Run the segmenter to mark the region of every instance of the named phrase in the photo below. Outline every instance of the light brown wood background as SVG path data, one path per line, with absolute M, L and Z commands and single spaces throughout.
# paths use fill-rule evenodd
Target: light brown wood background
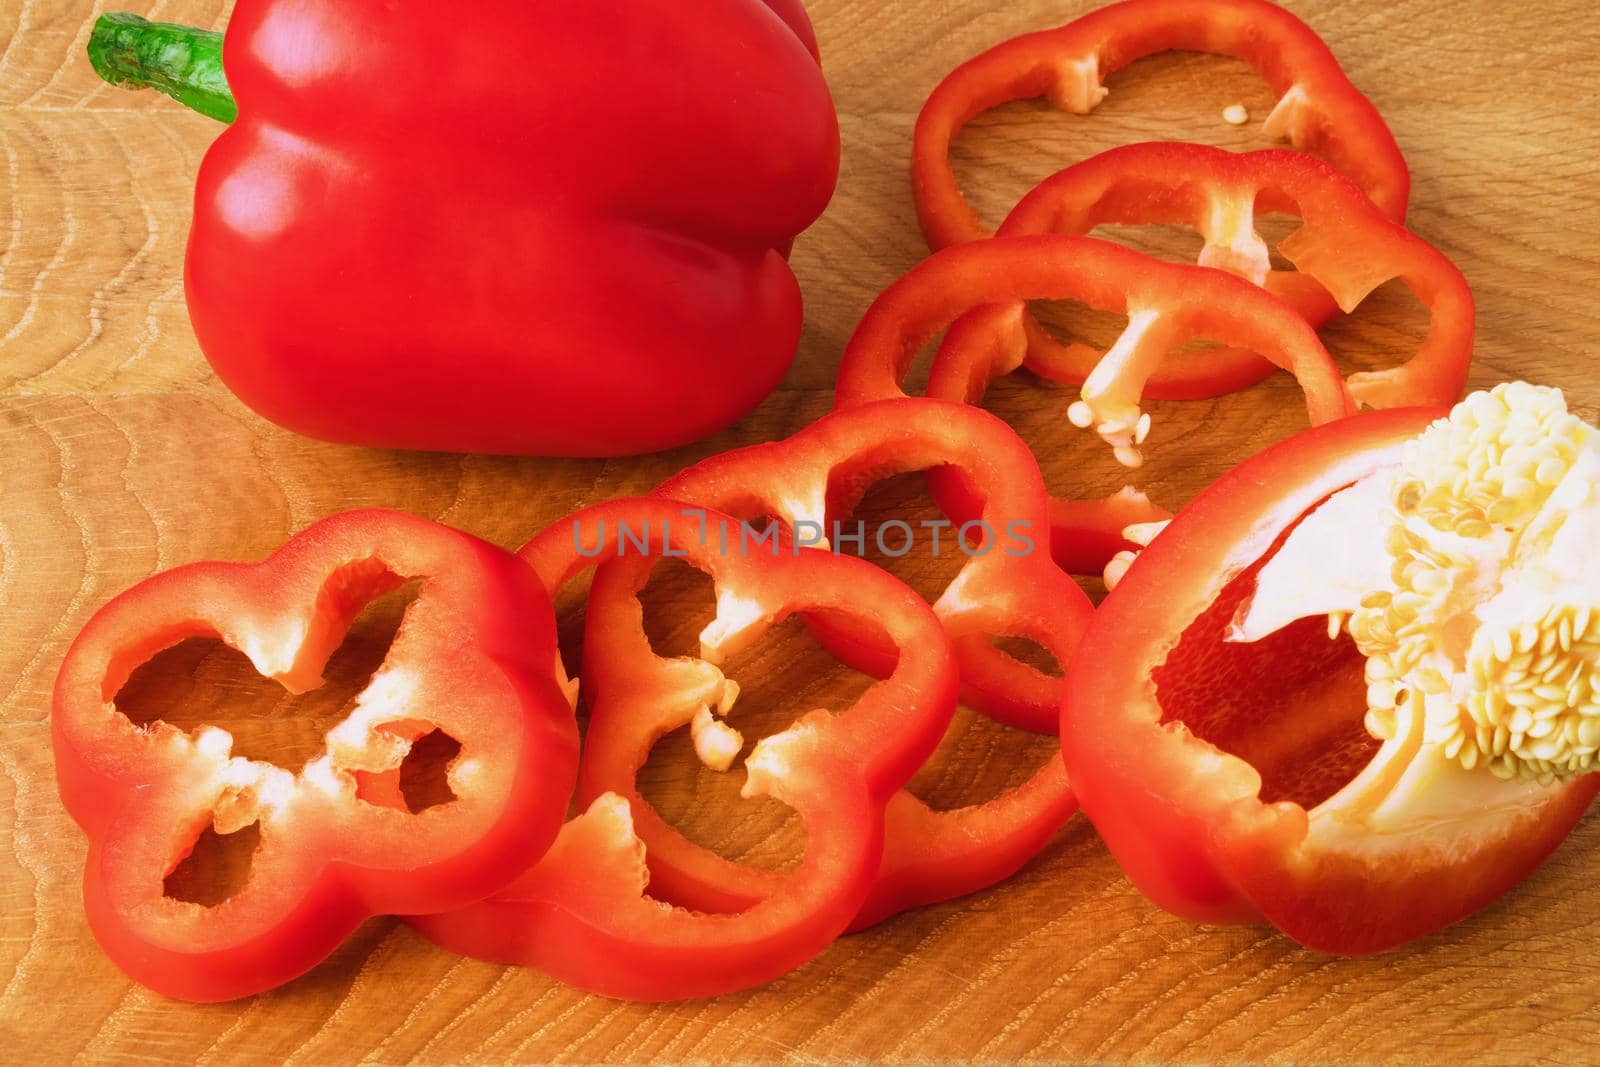
M 1597 1059 L 1600 830 L 1592 820 L 1511 896 L 1458 927 L 1377 959 L 1339 960 L 1301 949 L 1270 930 L 1203 928 L 1162 914 L 1137 896 L 1081 820 L 1018 878 L 978 897 L 922 910 L 834 944 L 806 968 L 762 989 L 701 1003 L 649 1007 L 587 997 L 530 972 L 452 958 L 392 920 L 374 920 L 306 979 L 237 1004 L 190 1007 L 135 987 L 99 953 L 84 924 L 77 883 L 85 845 L 56 800 L 47 727 L 48 694 L 65 645 L 98 604 L 154 571 L 189 560 L 258 558 L 314 519 L 350 506 L 384 505 L 433 516 L 510 546 L 576 505 L 650 485 L 700 455 L 794 431 L 826 409 L 837 354 L 871 296 L 922 256 L 905 179 L 911 127 L 919 104 L 945 71 L 991 42 L 1065 20 L 1084 2 L 811 0 L 844 134 L 844 169 L 834 204 L 793 257 L 809 301 L 803 349 L 783 388 L 740 426 L 677 454 L 600 463 L 390 453 L 320 444 L 264 424 L 218 386 L 190 335 L 180 277 L 194 171 L 217 127 L 162 98 L 99 86 L 82 54 L 97 3 L 0 0 L 0 427 L 0 1039 L 0 1059 L 109 1062 L 684 1060 L 1050 1058 L 1572 1061 Z M 1562 386 L 1588 416 L 1600 405 L 1600 163 L 1600 34 L 1590 0 L 1295 0 L 1389 120 L 1413 167 L 1413 227 L 1453 257 L 1474 285 L 1480 308 L 1477 383 L 1523 376 Z M 1172 136 L 1248 147 L 1268 95 L 1238 63 L 1165 56 L 1111 78 L 1111 99 L 1088 120 L 1017 104 L 982 122 L 958 143 L 959 172 L 991 220 L 1055 167 L 1121 141 Z M 363 621 L 325 691 L 290 704 L 217 649 L 183 648 L 151 666 L 127 701 L 186 724 L 210 717 L 229 725 L 252 752 L 298 761 L 380 658 L 397 605 L 387 603 Z M 1234 460 L 1299 425 L 1294 388 L 1278 381 L 1217 403 L 1160 406 L 1148 486 L 1176 504 Z M 737 777 L 699 772 L 673 740 L 650 763 L 647 793 L 700 840 L 761 863 L 782 863 L 799 838 L 778 813 L 738 805 Z M 751 687 L 738 715 L 753 738 L 793 711 L 845 699 L 859 682 L 788 630 L 735 671 Z M 1122 480 L 1110 461 L 1064 423 L 1064 394 L 1020 379 L 997 389 L 991 404 L 1030 435 L 1057 490 L 1106 492 Z M 969 720 L 918 787 L 936 802 L 978 799 L 1043 759 L 1045 746 Z M 1327 339 L 1351 365 L 1381 361 L 1416 339 L 1421 314 L 1387 290 Z M 664 644 L 692 633 L 705 591 L 680 579 L 651 594 Z M 222 27 L 227 5 L 216 0 L 163 0 L 144 14 Z M 902 479 L 874 494 L 866 510 L 880 517 L 925 508 L 917 481 Z M 896 569 L 925 589 L 949 570 L 913 557 Z M 1233 101 L 1250 105 L 1251 128 L 1225 127 L 1218 112 Z M 579 609 L 567 600 L 563 632 L 575 636 Z M 1195 246 L 1171 235 L 1155 239 L 1167 252 Z

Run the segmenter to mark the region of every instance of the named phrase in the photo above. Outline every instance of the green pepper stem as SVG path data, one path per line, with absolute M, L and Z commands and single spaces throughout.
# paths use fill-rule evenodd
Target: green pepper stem
M 237 107 L 226 81 L 222 61 L 223 34 L 180 25 L 154 23 L 132 13 L 111 13 L 98 18 L 86 49 L 95 72 L 108 83 L 131 88 L 153 88 L 204 115 L 230 124 L 237 118 Z

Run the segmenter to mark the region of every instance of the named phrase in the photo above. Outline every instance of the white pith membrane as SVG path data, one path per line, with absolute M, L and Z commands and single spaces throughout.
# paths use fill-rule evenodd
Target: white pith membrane
M 427 734 L 433 723 L 412 714 L 412 697 L 419 685 L 411 668 L 384 664 L 357 696 L 349 714 L 326 733 L 326 749 L 295 773 L 265 761 L 233 754 L 234 738 L 225 728 L 207 724 L 197 729 L 191 741 L 179 732 L 172 743 L 187 744 L 212 773 L 196 777 L 196 792 L 210 797 L 211 825 L 218 834 L 229 835 L 257 821 L 271 823 L 290 812 L 304 796 L 315 793 L 347 803 L 363 799 L 354 771 L 377 774 L 399 770 L 415 744 L 408 733 Z M 467 789 L 480 768 L 475 760 L 459 759 L 452 762 L 446 779 L 454 793 Z M 416 723 L 420 728 L 403 735 L 393 728 Z M 175 867 L 188 853 L 173 857 Z
M 189 759 L 190 770 L 183 781 L 184 797 L 198 815 L 163 843 L 168 852 L 159 862 L 163 882 L 189 858 L 207 828 L 225 838 L 258 824 L 264 830 L 239 887 L 218 902 L 204 904 L 163 894 L 157 903 L 173 920 L 203 925 L 212 914 L 271 909 L 276 903 L 247 893 L 257 882 L 257 870 L 276 841 L 293 835 L 287 828 L 302 810 L 332 803 L 390 811 L 393 806 L 370 800 L 358 775 L 399 772 L 418 739 L 443 728 L 425 713 L 424 680 L 403 654 L 395 655 L 414 605 L 408 605 L 381 661 L 339 721 L 326 731 L 323 750 L 294 771 L 264 759 L 235 754 L 236 739 L 228 729 L 207 722 L 187 731 L 160 718 L 133 727 L 158 745 L 181 750 Z M 343 595 L 364 605 L 403 582 L 376 559 L 359 559 L 340 565 L 325 579 L 314 616 L 280 618 L 239 631 L 199 631 L 188 636 L 212 639 L 243 654 L 260 677 L 275 680 L 292 696 L 322 687 L 329 659 L 348 639 L 350 618 L 340 622 L 325 602 Z M 462 753 L 449 762 L 444 782 L 455 799 L 476 794 L 486 771 L 480 760 Z M 107 713 L 127 718 L 116 702 L 126 677 L 105 695 Z M 193 938 L 199 926 L 180 928 L 182 937 Z M 401 811 L 409 818 L 426 818 L 426 811 Z
M 1092 429 L 1111 448 L 1119 464 L 1136 469 L 1143 465 L 1142 446 L 1150 433 L 1152 418 L 1140 405 L 1148 380 L 1180 340 L 1173 317 L 1161 309 L 1128 306 L 1128 326 L 1096 364 L 1080 389 L 1080 398 L 1068 408 L 1068 422 L 1081 429 Z M 1205 242 L 1197 264 L 1222 270 L 1262 286 L 1272 271 L 1269 248 L 1254 226 L 1254 191 L 1213 192 L 1206 213 L 1196 224 Z
M 1367 731 L 1382 744 L 1370 763 L 1336 794 L 1310 811 L 1312 833 L 1356 822 L 1369 829 L 1477 816 L 1487 810 L 1537 805 L 1553 784 L 1600 767 L 1600 442 L 1600 432 L 1568 413 L 1560 391 L 1516 382 L 1472 395 L 1405 447 L 1402 461 L 1336 493 L 1304 519 L 1257 575 L 1256 588 L 1228 631 L 1227 641 L 1256 642 L 1299 619 L 1326 613 L 1332 638 L 1345 623 L 1366 661 Z
M 754 645 L 774 622 L 764 603 L 744 596 L 732 588 L 719 586 L 716 591 L 715 615 L 699 634 L 699 655 L 691 658 L 697 668 L 696 680 L 684 690 L 681 697 L 694 707 L 688 722 L 692 746 L 698 760 L 710 770 L 728 772 L 746 745 L 743 734 L 723 720 L 731 713 L 740 695 L 740 684 L 724 672 L 727 660 Z M 757 743 L 746 762 L 746 771 L 766 742 Z M 747 790 L 745 796 L 756 795 Z
M 1115 589 L 1137 557 L 1139 549 L 1148 547 L 1155 538 L 1170 525 L 1171 519 L 1127 525 L 1122 529 L 1124 540 L 1136 545 L 1138 549 L 1118 551 L 1107 563 L 1103 569 L 1102 578 L 1108 592 Z
M 689 723 L 692 745 L 698 759 L 710 770 L 727 772 L 745 746 L 743 734 L 723 721 L 732 710 L 740 693 L 740 685 L 721 670 L 728 658 L 749 648 L 764 634 L 773 621 L 762 602 L 743 596 L 733 589 L 719 586 L 716 591 L 716 615 L 699 634 L 700 660 L 712 682 Z

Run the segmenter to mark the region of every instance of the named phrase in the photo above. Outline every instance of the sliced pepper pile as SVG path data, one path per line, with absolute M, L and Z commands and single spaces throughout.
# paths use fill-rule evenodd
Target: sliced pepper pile
M 1343 954 L 1384 950 L 1464 917 L 1511 888 L 1557 846 L 1600 788 L 1600 438 L 1554 391 L 1516 382 L 1462 401 L 1474 329 L 1471 292 L 1445 256 L 1402 227 L 1409 177 L 1389 130 L 1309 28 L 1266 0 L 1126 0 L 1060 28 L 1002 44 L 958 69 L 934 92 L 917 125 L 912 179 L 932 256 L 879 295 L 843 351 L 833 411 L 793 436 L 704 459 L 644 496 L 593 504 L 539 531 L 516 556 L 420 518 L 359 511 L 318 523 L 262 564 L 200 564 L 155 576 L 92 618 L 62 664 L 51 719 L 63 802 L 91 839 L 84 894 L 94 934 L 128 974 L 162 993 L 205 1001 L 246 995 L 302 974 L 370 914 L 400 914 L 436 944 L 486 960 L 529 965 L 588 991 L 649 1001 L 715 995 L 765 982 L 806 963 L 842 933 L 995 884 L 1032 859 L 1081 805 L 1133 882 L 1159 905 L 1204 922 L 1269 921 L 1307 945 Z M 1033 190 L 989 238 L 957 188 L 946 157 L 954 131 L 982 110 L 1037 94 L 1082 114 L 1101 100 L 1103 74 L 1168 48 L 1243 57 L 1280 98 L 1266 129 L 1318 154 L 1133 144 L 1068 167 Z M 1062 419 L 1095 432 L 1129 469 L 1140 466 L 1152 423 L 1140 399 L 1214 397 L 1287 369 L 1303 389 L 1310 428 L 1235 468 L 1174 516 L 1131 487 L 1103 500 L 1052 499 L 1025 442 L 976 406 L 994 379 L 1022 368 L 1082 387 Z M 811 710 L 746 754 L 744 795 L 778 798 L 805 821 L 806 849 L 792 872 L 759 871 L 693 843 L 644 800 L 636 778 L 659 739 L 686 728 L 703 763 L 727 771 L 744 751 L 727 659 L 790 615 L 876 683 L 847 708 Z M 388 658 L 319 754 L 295 772 L 234 756 L 224 730 L 135 724 L 116 704 L 137 665 L 188 636 L 217 636 L 294 692 L 311 686 L 363 603 L 414 577 L 424 580 Z M 893 576 L 843 552 L 838 526 L 879 479 L 924 470 L 967 559 L 931 606 Z M 1061 735 L 1061 756 L 990 801 L 939 811 L 905 789 L 947 731 L 959 700 L 1009 727 Z M 1399 278 L 1431 314 L 1417 353 L 1389 369 L 1343 378 L 1315 328 Z M 640 594 L 664 559 L 681 559 L 712 578 L 717 602 L 695 656 L 663 657 L 650 646 Z M 254 823 L 262 834 L 244 889 L 213 908 L 170 899 L 163 884 L 208 826 L 225 835 Z M 436 730 L 458 741 L 449 802 L 413 813 L 397 781 L 410 748 Z M 1070 299 L 1129 319 L 1109 352 L 1056 342 L 1027 311 L 1036 299 Z M 1206 238 L 1199 264 L 1172 264 L 1084 234 L 1104 223 L 1184 223 Z M 581 679 L 569 678 L 554 642 L 553 595 L 590 568 Z M 1254 219 L 1269 212 L 1303 220 L 1277 249 L 1296 270 L 1275 270 Z M 1066 669 L 1058 679 L 1000 650 L 999 637 L 1036 641 Z M 903 388 L 914 354 L 946 326 L 921 399 Z M 1100 571 L 1112 591 L 1097 610 L 1068 575 Z M 800 5 L 772 0 L 771 10 L 816 52 Z M 589 717 L 580 761 L 575 717 L 581 690 Z M 780 522 L 751 549 L 749 523 Z
M 764 739 L 748 759 L 744 796 L 769 795 L 799 812 L 808 830 L 801 865 L 738 914 L 709 915 L 663 905 L 647 894 L 649 841 L 641 842 L 629 812 L 639 801 L 628 771 L 620 793 L 601 793 L 565 828 L 553 848 L 507 888 L 466 909 L 413 921 L 421 933 L 453 950 L 498 961 L 530 964 L 583 989 L 621 997 L 659 1001 L 712 995 L 771 980 L 808 960 L 844 930 L 872 892 L 884 847 L 885 808 L 937 745 L 955 707 L 958 679 L 948 640 L 930 608 L 901 582 L 861 560 L 814 551 L 749 555 L 719 550 L 722 534 L 740 529 L 735 519 L 687 502 L 658 497 L 598 504 L 554 525 L 534 551 L 549 574 L 572 576 L 592 548 L 594 559 L 681 558 L 712 576 L 718 590 L 718 614 L 701 636 L 703 655 L 712 660 L 792 613 L 827 612 L 849 615 L 874 628 L 896 651 L 895 665 L 882 682 L 837 715 L 815 710 L 781 733 Z M 652 652 L 630 578 L 648 577 L 648 567 L 632 572 L 602 567 L 589 596 L 584 661 L 606 666 L 585 676 L 592 723 L 614 719 L 648 735 L 667 710 L 725 702 L 730 684 L 709 662 L 663 659 Z
M 905 399 L 874 403 L 828 415 L 790 439 L 714 456 L 665 482 L 656 493 L 751 520 L 773 515 L 793 529 L 834 531 L 873 482 L 940 465 L 962 470 L 985 500 L 976 518 L 946 537 L 985 536 L 987 544 L 969 546 L 962 566 L 932 606 L 950 639 L 966 704 L 1017 728 L 1055 734 L 1061 681 L 998 650 L 991 639 L 1011 636 L 1034 641 L 1065 665 L 1093 609 L 1084 593 L 1030 543 L 1047 528 L 1043 482 L 1026 446 L 995 417 L 969 407 L 932 400 Z M 876 887 L 851 926 L 857 930 L 907 908 L 972 893 L 1007 877 L 1039 851 L 1077 808 L 1059 761 L 1050 760 L 1020 785 L 987 802 L 940 812 L 904 790 L 889 804 L 886 845 Z M 690 842 L 646 806 L 631 785 L 656 739 L 725 707 L 717 668 L 703 664 L 708 680 L 659 705 L 655 720 L 627 719 L 591 710 L 579 791 L 580 803 L 607 791 L 623 792 L 638 807 L 636 822 L 651 859 L 652 883 L 664 898 L 702 910 L 736 910 L 778 890 L 785 877 L 736 864 Z M 882 677 L 895 668 L 896 649 L 837 615 L 807 615 L 813 631 L 843 660 Z M 585 677 L 594 684 L 616 668 L 586 642 Z M 718 722 L 724 760 L 743 746 L 737 732 Z M 635 567 L 620 588 L 631 593 L 642 586 L 649 568 Z M 598 587 L 590 596 L 591 619 L 604 594 Z M 560 532 L 543 534 L 528 551 L 542 556 L 542 540 Z

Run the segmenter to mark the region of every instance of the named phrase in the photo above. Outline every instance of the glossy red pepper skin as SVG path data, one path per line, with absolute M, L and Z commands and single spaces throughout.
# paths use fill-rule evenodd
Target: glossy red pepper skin
M 957 131 L 978 114 L 1014 100 L 1045 96 L 1061 110 L 1087 115 L 1103 96 L 1102 78 L 1138 59 L 1165 51 L 1194 51 L 1234 57 L 1249 63 L 1267 82 L 1278 102 L 1263 131 L 1324 158 L 1353 179 L 1390 218 L 1403 222 L 1411 183 L 1404 158 L 1376 108 L 1348 80 L 1329 49 L 1309 26 L 1285 9 L 1265 0 L 1124 0 L 1093 11 L 1061 27 L 1017 37 L 992 48 L 957 68 L 933 92 L 918 118 L 913 147 L 912 182 L 919 220 L 931 249 L 988 236 L 980 219 L 963 197 L 949 162 L 949 147 Z
M 63 804 L 90 839 L 83 888 L 89 923 L 105 952 L 135 980 L 165 995 L 200 1001 L 228 1000 L 272 987 L 309 970 L 370 915 L 456 908 L 504 886 L 549 845 L 562 821 L 577 765 L 577 727 L 554 678 L 555 632 L 548 596 L 522 563 L 492 545 L 428 521 L 390 512 L 341 514 L 312 526 L 260 564 L 201 563 L 159 574 L 113 600 L 90 620 L 66 655 L 55 688 L 51 732 Z M 322 668 L 365 602 L 415 577 L 424 579 L 381 669 L 347 718 L 329 733 L 329 747 L 297 773 L 229 756 L 230 740 L 214 727 L 188 734 L 162 722 L 138 727 L 114 707 L 116 695 L 137 666 L 188 637 L 216 637 L 249 656 L 260 671 L 297 693 L 320 685 Z M 211 909 L 165 896 L 164 881 L 209 825 L 231 833 L 255 821 L 261 829 L 248 880 L 236 894 Z M 448 778 L 455 800 L 413 813 L 398 798 L 394 777 L 412 742 L 437 728 L 461 744 Z
M 1036 465 L 1025 444 L 996 417 L 969 406 L 905 397 L 832 413 L 785 441 L 760 444 L 712 457 L 662 483 L 656 494 L 756 523 L 773 516 L 792 532 L 808 524 L 825 531 L 850 514 L 865 491 L 882 478 L 942 465 L 958 466 L 981 488 L 986 501 L 974 518 L 996 532 L 987 551 L 969 556 L 932 608 L 952 641 L 966 703 L 999 721 L 1037 732 L 1055 733 L 1061 681 L 999 651 L 990 639 L 1007 635 L 1035 640 L 1064 665 L 1093 610 L 1088 598 L 1052 564 L 1045 544 L 1046 494 Z M 938 811 L 904 790 L 888 804 L 885 849 L 876 884 L 850 926 L 858 930 L 909 908 L 974 892 L 1010 876 L 1042 848 L 1077 809 L 1061 765 L 1052 759 L 1021 785 L 987 802 Z M 609 792 L 627 797 L 649 859 L 652 892 L 683 906 L 711 912 L 738 911 L 780 891 L 786 876 L 733 862 L 689 841 L 648 805 L 633 784 L 658 739 L 688 723 L 698 704 L 664 705 L 654 720 L 590 713 L 578 792 L 580 805 Z M 893 643 L 867 629 L 808 614 L 808 626 L 838 658 L 880 678 L 892 675 L 900 654 Z M 606 564 L 601 570 L 632 569 L 625 588 L 642 585 L 649 567 L 637 560 Z M 586 656 L 586 676 L 609 670 L 607 662 Z M 944 532 L 942 552 L 961 552 L 952 528 Z M 525 553 L 531 560 L 546 554 L 540 538 Z M 591 610 L 603 594 L 591 593 Z
M 1351 311 L 1382 283 L 1400 278 L 1429 312 L 1429 329 L 1414 356 L 1392 368 L 1352 375 L 1349 383 L 1357 403 L 1373 408 L 1449 405 L 1459 398 L 1466 383 L 1475 329 L 1475 303 L 1464 277 L 1443 254 L 1385 214 L 1354 183 L 1329 164 L 1303 153 L 1279 149 L 1240 153 L 1194 144 L 1150 142 L 1112 149 L 1063 170 L 1044 181 L 1019 202 L 997 232 L 1003 236 L 1045 233 L 1087 234 L 1102 224 L 1172 224 L 1193 227 L 1207 238 L 1200 262 L 1250 279 L 1290 305 L 1315 328 L 1341 311 Z M 1150 379 L 1144 393 L 1157 399 L 1191 399 L 1222 395 L 1260 380 L 1273 371 L 1272 363 L 1238 347 L 1217 347 L 1166 362 Z M 1053 380 L 1082 384 L 1102 354 L 1088 345 L 1059 343 L 1024 308 L 1028 369 Z M 1267 247 L 1253 231 L 1255 215 L 1284 214 L 1302 220 L 1301 226 L 1279 242 L 1278 250 L 1297 270 L 1271 270 Z
M 839 152 L 837 120 L 798 4 L 711 0 L 688 9 L 670 0 L 600 0 L 579 4 L 475 3 L 467 14 L 445 5 L 240 0 L 224 42 L 224 60 L 240 117 L 210 148 L 200 170 L 186 272 L 186 299 L 202 348 L 223 381 L 260 414 L 299 432 L 334 441 L 377 446 L 548 455 L 620 455 L 664 449 L 697 439 L 743 416 L 781 381 L 795 350 L 802 320 L 800 290 L 782 252 L 824 209 L 835 183 Z
M 1461 919 L 1512 888 L 1557 847 L 1600 788 L 1594 775 L 1550 788 L 1546 804 L 1518 812 L 1496 811 L 1490 791 L 1500 784 L 1485 774 L 1486 801 L 1481 818 L 1417 822 L 1408 832 L 1331 844 L 1308 836 L 1308 806 L 1330 790 L 1299 757 L 1339 735 L 1375 747 L 1359 724 L 1366 709 L 1360 656 L 1333 650 L 1320 617 L 1298 622 L 1275 647 L 1221 644 L 1221 630 L 1248 591 L 1253 567 L 1295 521 L 1334 492 L 1398 461 L 1402 446 L 1443 412 L 1434 408 L 1371 412 L 1301 433 L 1240 465 L 1198 496 L 1140 556 L 1099 608 L 1070 674 L 1063 710 L 1063 753 L 1086 812 L 1132 882 L 1159 906 L 1201 922 L 1270 922 L 1304 945 L 1335 953 L 1362 954 L 1393 947 Z M 1240 680 L 1258 679 L 1286 695 L 1202 726 L 1192 719 Z M 1271 803 L 1257 797 L 1267 779 L 1275 782 Z M 1338 658 L 1333 668 L 1318 667 L 1312 656 Z M 1200 737 L 1229 737 L 1226 750 Z
M 803 0 L 762 0 L 790 28 L 812 56 L 820 62 L 820 48 L 814 27 L 805 8 Z
M 746 795 L 769 794 L 799 812 L 807 828 L 801 865 L 772 894 L 736 915 L 707 915 L 667 906 L 647 896 L 646 848 L 635 835 L 626 798 L 604 795 L 567 823 L 552 850 L 511 887 L 459 911 L 412 920 L 421 933 L 449 949 L 486 959 L 534 966 L 563 981 L 608 996 L 661 1001 L 716 995 L 769 981 L 809 960 L 844 930 L 873 887 L 883 849 L 885 807 L 935 748 L 954 710 L 958 681 L 947 638 L 930 608 L 898 580 L 864 561 L 809 550 L 775 555 L 721 551 L 718 531 L 739 524 L 713 510 L 655 497 L 600 504 L 554 524 L 525 550 L 533 572 L 554 586 L 599 559 L 678 556 L 712 576 L 719 592 L 750 610 L 724 637 L 741 643 L 792 612 L 837 611 L 879 628 L 900 651 L 891 675 L 841 712 L 811 711 L 787 730 L 764 740 L 747 763 Z M 586 618 L 584 683 L 592 721 L 616 717 L 653 722 L 668 708 L 717 701 L 724 676 L 706 660 L 657 657 L 650 648 L 637 595 L 650 570 L 601 565 L 595 577 Z M 646 538 L 643 553 L 621 530 Z

